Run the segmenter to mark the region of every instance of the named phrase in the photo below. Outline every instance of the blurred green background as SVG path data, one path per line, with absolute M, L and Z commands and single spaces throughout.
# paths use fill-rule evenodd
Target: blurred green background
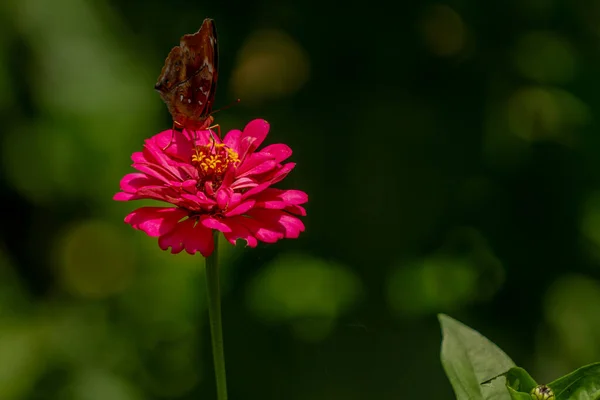
M 205 17 L 215 18 L 220 40 L 220 73 L 217 108 L 241 97 L 242 103 L 216 115 L 224 130 L 243 127 L 252 118 L 265 118 L 272 124 L 267 143 L 289 143 L 297 167 L 279 187 L 305 190 L 309 195 L 307 229 L 301 238 L 252 249 L 223 245 L 223 312 L 230 397 L 234 399 L 345 400 L 374 399 L 453 399 L 453 395 L 439 362 L 440 333 L 435 314 L 443 311 L 474 327 L 502 347 L 540 382 L 547 382 L 600 357 L 600 129 L 596 116 L 600 111 L 600 0 L 418 1 L 404 3 L 288 1 L 3 0 L 0 4 L 0 78 L 2 223 L 0 249 L 0 400 L 66 400 L 215 399 L 202 257 L 161 252 L 156 241 L 122 223 L 125 215 L 140 204 L 111 201 L 121 177 L 131 171 L 129 154 L 140 149 L 144 139 L 171 126 L 169 114 L 153 87 L 167 54 L 183 34 L 195 32 Z

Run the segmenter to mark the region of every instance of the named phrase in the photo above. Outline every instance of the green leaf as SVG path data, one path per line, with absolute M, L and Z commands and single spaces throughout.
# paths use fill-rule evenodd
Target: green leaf
M 600 363 L 595 363 L 580 368 L 565 376 L 556 380 L 548 385 L 554 392 L 557 400 L 576 400 L 583 399 L 596 400 L 600 399 Z
M 513 400 L 532 400 L 531 391 L 537 387 L 538 385 L 534 379 L 529 375 L 527 371 L 519 367 L 513 367 L 505 374 L 506 378 L 506 385 L 510 394 L 510 398 Z
M 506 385 L 517 391 L 529 393 L 538 385 L 536 381 L 529 375 L 527 371 L 522 368 L 518 367 L 512 367 L 505 375 L 507 380 Z
M 449 379 L 458 400 L 511 400 L 510 396 L 505 385 L 505 379 L 502 375 L 515 366 L 514 362 L 496 345 L 474 330 L 444 314 L 439 314 L 438 318 L 441 324 L 443 339 L 442 338 L 441 361 L 444 369 Z
M 515 390 L 508 386 L 508 390 L 510 397 L 511 400 L 534 400 L 530 394 L 529 393 L 519 392 Z

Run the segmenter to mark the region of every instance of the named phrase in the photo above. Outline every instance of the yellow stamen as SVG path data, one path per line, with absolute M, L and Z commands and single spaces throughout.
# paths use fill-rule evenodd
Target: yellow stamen
M 192 157 L 192 162 L 196 167 L 202 177 L 212 177 L 218 180 L 227 170 L 232 165 L 237 165 L 240 161 L 237 152 L 223 144 L 216 143 L 213 141 L 212 143 L 205 145 L 195 147 L 195 151 Z

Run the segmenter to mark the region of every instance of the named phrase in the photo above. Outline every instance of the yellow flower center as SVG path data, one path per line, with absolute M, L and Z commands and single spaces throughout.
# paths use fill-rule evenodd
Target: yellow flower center
M 196 146 L 194 153 L 192 156 L 192 164 L 195 165 L 199 172 L 201 178 L 211 178 L 215 180 L 220 180 L 231 165 L 236 165 L 240 162 L 238 154 L 233 150 L 224 144 L 219 144 L 214 142 L 206 145 Z

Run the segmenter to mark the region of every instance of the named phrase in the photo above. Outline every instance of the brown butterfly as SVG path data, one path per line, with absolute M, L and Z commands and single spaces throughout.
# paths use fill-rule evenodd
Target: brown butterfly
M 196 34 L 187 34 L 180 38 L 180 45 L 173 48 L 170 52 L 155 86 L 162 99 L 166 104 L 173 119 L 173 127 L 181 129 L 200 130 L 209 128 L 214 119 L 211 115 L 216 89 L 218 74 L 218 58 L 217 35 L 214 20 L 206 18 Z

